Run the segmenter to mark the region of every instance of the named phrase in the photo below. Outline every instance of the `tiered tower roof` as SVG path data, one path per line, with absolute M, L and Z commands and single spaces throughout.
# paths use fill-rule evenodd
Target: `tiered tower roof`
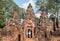
M 30 2 L 27 8 L 27 9 L 26 13 L 27 11 L 25 18 L 25 20 L 23 21 L 31 20 L 35 23 L 33 24 L 36 24 L 36 20 L 35 15 L 31 4 Z

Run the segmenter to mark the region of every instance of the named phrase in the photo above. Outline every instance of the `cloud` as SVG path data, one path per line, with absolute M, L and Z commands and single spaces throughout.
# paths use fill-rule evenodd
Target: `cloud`
M 23 4 L 22 3 L 22 8 L 24 8 L 26 10 L 30 2 L 33 7 L 34 10 L 35 6 L 35 0 L 29 0 L 29 1 Z
M 40 18 L 41 13 L 40 15 L 39 13 L 34 15 L 38 18 Z
M 20 0 L 19 1 L 15 0 L 13 1 L 20 7 L 25 9 L 26 10 L 30 2 L 34 10 L 34 12 L 36 17 L 40 18 L 40 12 L 36 13 L 37 9 L 36 11 L 37 8 L 35 8 L 35 4 L 36 0 L 29 0 L 29 1 L 22 4 L 21 5 Z M 25 1 L 26 0 L 24 0 L 24 1 Z
M 34 15 L 38 18 L 40 18 L 42 12 L 40 11 Z

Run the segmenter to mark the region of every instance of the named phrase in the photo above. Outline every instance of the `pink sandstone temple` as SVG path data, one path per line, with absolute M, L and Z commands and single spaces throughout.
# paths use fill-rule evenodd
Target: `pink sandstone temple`
M 40 17 L 40 20 L 39 20 L 40 22 L 39 22 L 39 25 L 38 26 L 36 21 L 35 15 L 32 6 L 30 3 L 29 6 L 27 7 L 26 14 L 23 22 L 21 23 L 21 18 L 19 17 L 18 12 L 17 10 L 14 10 L 13 14 L 12 14 L 12 18 L 11 18 L 6 22 L 6 26 L 4 27 L 2 31 L 0 31 L 0 41 L 60 41 L 60 28 L 54 28 L 53 24 L 54 25 L 52 20 L 49 19 L 47 14 L 45 10 L 43 10 Z M 60 25 L 58 25 L 60 27 Z M 55 30 L 54 30 L 55 29 Z

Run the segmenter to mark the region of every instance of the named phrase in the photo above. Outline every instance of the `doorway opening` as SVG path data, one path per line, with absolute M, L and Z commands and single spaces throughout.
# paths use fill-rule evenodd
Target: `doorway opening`
M 21 41 L 21 35 L 19 33 L 18 37 L 18 41 Z

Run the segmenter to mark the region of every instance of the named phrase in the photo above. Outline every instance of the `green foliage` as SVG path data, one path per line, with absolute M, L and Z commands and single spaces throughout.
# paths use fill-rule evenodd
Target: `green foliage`
M 39 23 L 40 19 L 36 17 L 36 20 L 39 25 Z
M 25 15 L 24 17 L 25 13 L 25 10 L 21 8 L 20 10 L 19 8 L 19 14 L 20 18 L 24 19 Z
M 18 14 L 20 15 L 18 16 L 25 17 L 21 15 L 24 15 L 25 12 L 24 9 L 20 8 L 16 3 L 15 4 L 13 0 L 0 0 L 0 28 L 3 28 L 5 26 L 5 22 L 10 18 L 12 17 L 14 8 L 15 8 L 20 12 Z
M 47 5 L 46 5 L 50 13 L 51 11 L 54 15 L 55 13 L 55 23 L 58 28 L 58 17 L 59 5 L 60 5 L 59 2 L 60 4 L 59 0 L 47 0 Z
M 59 8 L 60 4 L 60 0 L 36 0 L 36 7 L 37 5 L 39 12 L 42 8 L 43 10 L 45 6 L 46 7 L 48 11 L 56 15 L 57 17 L 57 19 L 55 18 L 56 21 L 58 18 L 58 13 L 60 6 Z
M 60 0 L 36 0 L 36 6 L 41 10 L 42 8 L 43 10 L 45 6 L 49 11 L 50 12 L 55 12 L 60 8 L 58 6 L 60 2 Z
M 0 28 L 4 27 L 5 25 L 5 14 L 1 13 L 0 14 Z
M 0 0 L 0 28 L 1 28 L 5 26 L 5 18 L 6 18 L 4 13 L 5 9 L 4 7 L 6 3 L 6 1 Z
M 25 16 L 23 16 L 22 17 L 22 13 L 24 15 L 25 12 L 23 8 L 20 8 L 16 3 L 15 4 L 13 0 L 10 0 L 6 1 L 6 7 L 5 5 L 6 9 L 5 11 L 6 17 L 7 19 L 11 18 L 13 13 L 14 8 L 16 8 L 18 11 L 18 13 L 21 18 Z
M 46 4 L 45 5 L 46 1 L 46 0 L 36 0 L 36 6 L 38 9 L 38 11 L 45 9 L 43 8 L 47 6 L 45 6 Z
M 52 13 L 49 18 L 50 19 L 53 21 L 55 20 L 55 17 Z
M 49 11 L 53 13 L 53 12 L 57 11 L 57 7 L 58 9 L 57 4 L 57 0 L 47 0 L 47 5 L 46 5 Z M 56 1 L 56 2 L 55 3 L 55 1 Z

